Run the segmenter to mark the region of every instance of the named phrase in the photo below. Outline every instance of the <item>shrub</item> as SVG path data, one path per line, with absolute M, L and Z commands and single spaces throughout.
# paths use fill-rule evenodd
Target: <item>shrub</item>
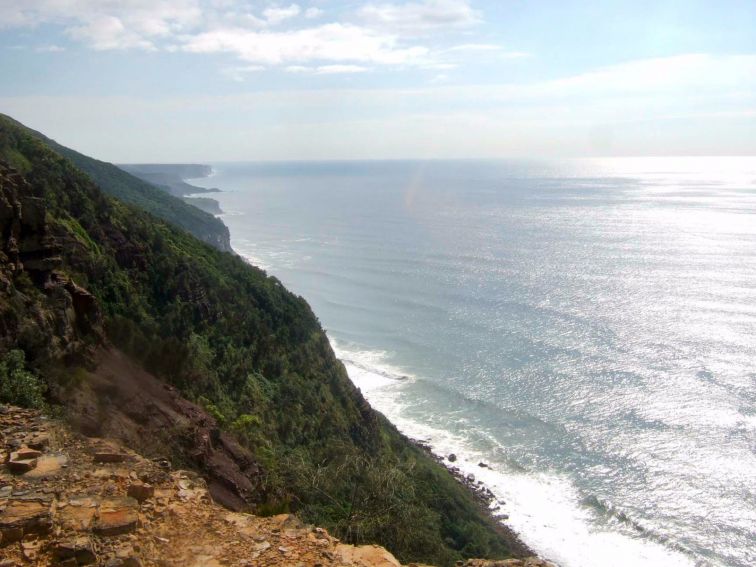
M 39 408 L 44 405 L 43 395 L 46 388 L 44 383 L 37 375 L 26 369 L 24 351 L 17 349 L 12 349 L 0 358 L 0 402 L 26 407 Z

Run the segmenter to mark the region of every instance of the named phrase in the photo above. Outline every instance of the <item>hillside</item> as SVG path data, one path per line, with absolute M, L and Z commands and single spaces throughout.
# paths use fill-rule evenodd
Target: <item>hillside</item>
M 212 173 L 212 168 L 206 165 L 194 164 L 118 164 L 118 167 L 134 176 L 161 188 L 175 196 L 180 197 L 192 194 L 197 194 L 218 192 L 218 189 L 210 189 L 194 186 L 185 181 L 189 179 L 207 177 Z
M 223 251 L 231 252 L 230 239 L 227 227 L 210 213 L 162 190 L 149 183 L 130 174 L 112 164 L 94 159 L 59 144 L 40 133 L 25 127 L 9 117 L 0 114 L 0 121 L 3 127 L 20 129 L 37 138 L 60 155 L 65 157 L 93 179 L 102 191 L 126 203 L 135 205 L 170 223 L 182 228 L 199 239 Z
M 0 401 L 39 405 L 44 398 L 87 434 L 98 435 L 104 429 L 151 456 L 168 457 L 177 465 L 193 468 L 207 477 L 214 497 L 235 509 L 265 514 L 294 512 L 304 521 L 322 525 L 348 544 L 382 543 L 401 560 L 450 565 L 467 557 L 507 557 L 528 551 L 484 511 L 478 501 L 443 468 L 372 409 L 350 381 L 306 301 L 288 292 L 278 281 L 232 255 L 221 252 L 134 206 L 105 195 L 88 175 L 25 129 L 3 119 L 0 123 L 0 160 L 10 164 L 0 167 L 0 354 Z
M 219 192 L 217 188 L 208 189 L 190 184 L 185 180 L 209 176 L 212 172 L 212 168 L 206 165 L 192 164 L 121 164 L 117 166 L 132 175 L 154 186 L 159 188 L 191 205 L 211 214 L 216 215 L 223 213 L 217 200 L 206 197 L 202 197 L 197 195 Z

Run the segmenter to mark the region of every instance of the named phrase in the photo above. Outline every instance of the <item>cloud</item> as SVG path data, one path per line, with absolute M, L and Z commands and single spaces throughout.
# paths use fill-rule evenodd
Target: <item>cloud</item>
M 370 69 L 364 66 L 354 65 L 334 64 L 332 65 L 325 65 L 312 67 L 295 65 L 286 67 L 284 70 L 290 73 L 306 73 L 320 75 L 347 74 L 363 73 L 369 71 Z
M 446 49 L 445 52 L 465 52 L 474 51 L 478 52 L 485 51 L 499 51 L 504 50 L 502 46 L 495 44 L 490 44 L 471 43 L 465 44 L 456 45 Z
M 157 40 L 165 39 L 194 28 L 202 22 L 202 7 L 199 0 L 24 0 L 0 0 L 0 28 L 34 27 L 45 24 L 61 25 L 71 38 L 89 45 L 95 49 L 155 49 Z
M 248 64 L 268 67 L 306 65 L 317 68 L 325 68 L 330 65 L 377 66 L 424 66 L 428 68 L 450 68 L 452 62 L 440 60 L 421 40 L 426 33 L 466 28 L 480 22 L 480 14 L 472 8 L 468 0 L 425 0 L 406 3 L 369 3 L 356 11 L 346 12 L 339 21 L 319 23 L 312 21 L 323 16 L 324 11 L 315 6 L 304 8 L 299 3 L 281 4 L 268 3 L 264 8 L 252 9 L 248 3 L 234 0 L 23 0 L 0 0 L 0 28 L 36 27 L 42 25 L 58 25 L 70 39 L 96 50 L 161 50 L 207 54 L 226 53 Z M 228 76 L 239 77 L 242 67 L 228 66 L 221 72 Z
M 76 96 L 37 97 L 33 96 L 0 97 L 0 108 L 70 146 L 110 159 L 123 161 L 248 160 L 250 155 L 258 159 L 331 159 L 335 158 L 482 157 L 600 154 L 607 150 L 596 146 L 596 132 L 609 131 L 616 143 L 610 151 L 629 155 L 703 153 L 756 153 L 756 54 L 731 56 L 688 54 L 673 57 L 632 61 L 550 80 L 494 85 L 429 84 L 414 88 L 265 89 L 227 95 L 118 97 Z M 314 73 L 310 64 L 300 73 Z M 146 144 L 144 140 L 160 140 L 159 144 Z M 174 116 L 167 128 L 165 116 Z
M 195 53 L 231 53 L 243 60 L 253 63 L 271 65 L 300 64 L 310 62 L 349 62 L 388 65 L 412 64 L 422 60 L 428 53 L 428 49 L 420 46 L 401 47 L 393 36 L 377 33 L 362 27 L 349 24 L 334 23 L 310 28 L 285 31 L 254 31 L 241 28 L 226 28 L 205 32 L 187 38 L 182 49 Z
M 301 13 L 301 9 L 297 4 L 292 4 L 289 6 L 284 8 L 278 7 L 271 7 L 264 10 L 263 15 L 265 19 L 269 24 L 274 25 L 278 24 L 286 20 L 297 16 Z
M 369 27 L 390 30 L 394 33 L 412 36 L 420 36 L 440 30 L 467 28 L 482 22 L 482 17 L 480 13 L 472 8 L 468 0 L 425 0 L 418 2 L 411 2 L 402 4 L 392 3 L 369 4 L 360 9 L 358 13 L 362 21 Z
M 65 48 L 54 44 L 44 45 L 36 47 L 35 51 L 39 53 L 56 53 L 65 51 Z

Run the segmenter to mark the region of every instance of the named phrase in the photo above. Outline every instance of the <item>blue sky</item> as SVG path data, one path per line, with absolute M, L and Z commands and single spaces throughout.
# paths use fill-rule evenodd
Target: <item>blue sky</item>
M 756 154 L 756 2 L 607 1 L 601 2 L 433 0 L 360 2 L 328 0 L 292 2 L 213 0 L 0 0 L 0 110 L 87 154 L 114 161 L 207 161 L 280 159 L 449 158 L 540 156 Z

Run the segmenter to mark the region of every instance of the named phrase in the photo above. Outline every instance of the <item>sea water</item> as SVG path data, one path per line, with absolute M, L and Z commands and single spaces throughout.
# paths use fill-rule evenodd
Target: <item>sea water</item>
M 696 565 L 756 565 L 756 158 L 624 158 L 551 161 L 425 161 L 214 164 L 215 176 L 193 182 L 216 187 L 235 250 L 276 277 L 311 304 L 353 379 L 371 403 L 408 435 L 429 442 L 440 455 L 457 454 L 456 465 L 486 484 L 503 504 L 506 521 L 536 552 L 565 566 Z

